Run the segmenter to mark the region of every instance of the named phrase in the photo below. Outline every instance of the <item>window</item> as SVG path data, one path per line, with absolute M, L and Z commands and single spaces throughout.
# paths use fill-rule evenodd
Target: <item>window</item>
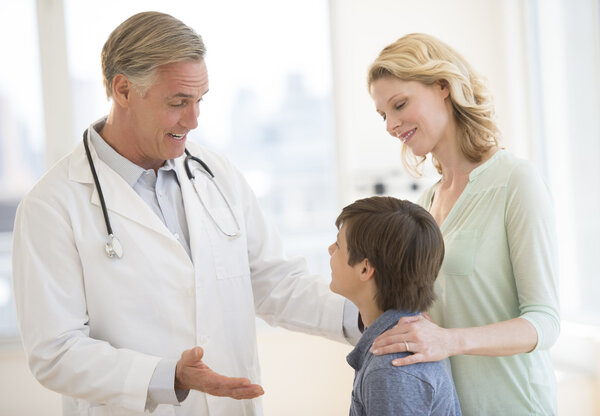
M 597 168 L 600 157 L 600 50 L 600 18 L 598 0 L 571 2 L 563 0 L 529 2 L 529 25 L 532 51 L 538 51 L 531 57 L 536 71 L 531 77 L 534 81 L 533 95 L 534 99 L 533 106 L 539 138 L 535 143 L 555 200 L 559 239 L 562 315 L 567 320 L 596 325 L 600 324 L 600 309 L 597 304 L 600 291 L 600 265 L 597 260 L 600 250 L 600 175 Z
M 15 211 L 19 200 L 41 174 L 44 168 L 44 130 L 42 109 L 41 80 L 39 68 L 35 2 L 31 0 L 16 2 L 0 0 L 0 10 L 11 10 L 11 13 L 0 13 L 0 41 L 4 64 L 0 66 L 0 341 L 16 339 L 18 333 L 12 296 L 11 271 L 11 257 L 10 252 Z M 16 33 L 20 38 L 15 42 Z

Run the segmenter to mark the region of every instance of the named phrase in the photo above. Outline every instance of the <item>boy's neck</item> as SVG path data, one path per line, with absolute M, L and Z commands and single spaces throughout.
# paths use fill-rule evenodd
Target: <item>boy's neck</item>
M 379 308 L 374 301 L 370 301 L 358 306 L 361 317 L 365 327 L 369 327 L 382 315 L 384 311 Z

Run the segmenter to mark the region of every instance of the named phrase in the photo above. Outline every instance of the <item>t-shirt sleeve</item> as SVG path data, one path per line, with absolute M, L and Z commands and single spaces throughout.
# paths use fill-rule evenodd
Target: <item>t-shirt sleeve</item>
M 538 336 L 538 342 L 534 350 L 551 348 L 560 333 L 560 325 L 558 291 L 558 266 L 557 261 L 558 253 L 555 218 L 552 198 L 546 185 L 533 165 L 523 162 L 515 167 L 508 181 L 505 222 L 511 260 L 518 294 L 520 317 L 529 321 L 536 329 Z

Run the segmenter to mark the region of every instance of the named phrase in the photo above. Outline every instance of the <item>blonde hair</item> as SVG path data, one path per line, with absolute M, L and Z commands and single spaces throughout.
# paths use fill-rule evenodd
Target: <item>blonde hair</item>
M 148 88 L 152 85 L 157 68 L 166 64 L 188 60 L 203 60 L 206 50 L 202 38 L 191 28 L 179 20 L 167 14 L 156 12 L 143 12 L 132 16 L 119 25 L 110 35 L 103 47 L 101 56 L 104 85 L 108 99 L 112 97 L 112 84 L 114 77 L 118 74 L 123 74 L 130 80 L 140 94 L 144 95 Z
M 425 34 L 416 33 L 406 35 L 384 48 L 368 70 L 368 86 L 369 92 L 374 81 L 386 77 L 394 77 L 404 81 L 417 81 L 430 86 L 438 82 L 444 82 L 449 88 L 454 117 L 460 130 L 459 143 L 460 150 L 469 161 L 480 162 L 485 154 L 492 148 L 497 146 L 500 133 L 495 120 L 495 112 L 491 95 L 482 77 L 477 74 L 460 54 L 437 38 Z M 403 163 L 410 172 L 420 175 L 419 166 L 426 160 L 425 156 L 417 158 L 403 146 Z M 433 163 L 440 174 L 442 165 L 433 157 Z

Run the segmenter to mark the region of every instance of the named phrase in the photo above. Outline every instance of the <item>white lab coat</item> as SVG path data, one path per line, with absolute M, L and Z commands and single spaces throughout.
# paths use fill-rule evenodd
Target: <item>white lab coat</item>
M 29 193 L 19 206 L 14 230 L 13 267 L 15 298 L 24 347 L 34 376 L 46 387 L 63 394 L 63 414 L 70 415 L 138 415 L 144 412 L 148 385 L 156 365 L 163 358 L 178 359 L 184 350 L 200 344 L 205 350 L 204 362 L 217 372 L 228 376 L 247 377 L 254 383 L 260 383 L 255 330 L 255 313 L 270 323 L 343 341 L 343 298 L 331 293 L 325 280 L 307 274 L 304 260 L 286 260 L 278 234 L 266 221 L 251 190 L 239 172 L 224 158 L 189 142 L 190 151 L 207 163 L 234 209 L 242 230 L 242 238 L 230 239 L 217 230 L 206 214 L 184 170 L 182 156 L 176 162 L 189 229 L 193 264 L 184 249 L 147 205 L 119 175 L 98 159 L 95 150 L 91 148 L 115 235 L 120 239 L 124 253 L 121 259 L 109 259 L 104 251 L 106 231 L 98 196 L 82 144 L 50 170 Z M 194 401 L 206 399 L 210 415 L 261 415 L 261 399 L 239 401 L 211 396 L 192 391 L 181 406 L 159 405 L 152 414 L 165 415 L 198 415 L 198 404 Z

